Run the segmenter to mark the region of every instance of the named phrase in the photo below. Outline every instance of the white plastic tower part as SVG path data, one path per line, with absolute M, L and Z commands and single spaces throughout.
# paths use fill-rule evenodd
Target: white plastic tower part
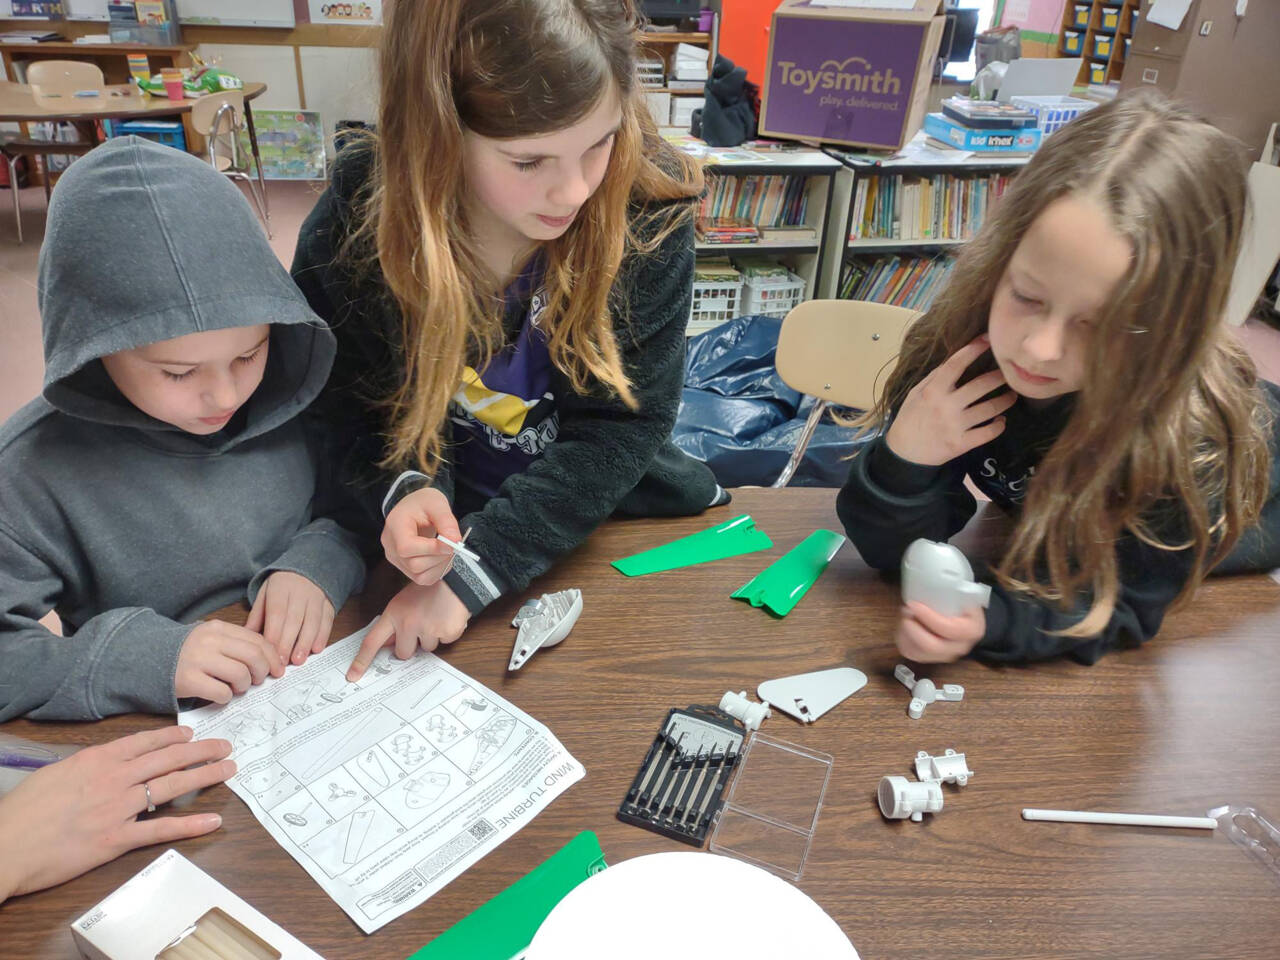
M 950 782 L 963 787 L 974 774 L 967 766 L 965 755 L 948 748 L 943 755 L 931 756 L 925 751 L 919 751 L 916 756 L 915 763 L 917 778 L 922 781 Z
M 867 684 L 867 675 L 853 668 L 842 667 L 765 681 L 757 687 L 757 696 L 764 702 L 806 723 L 811 723 Z
M 537 650 L 554 646 L 564 639 L 576 623 L 583 609 L 583 601 L 581 591 L 577 589 L 569 589 L 560 592 L 545 594 L 522 605 L 512 623 L 518 630 L 508 668 L 512 671 L 519 670 Z
M 736 694 L 729 690 L 723 696 L 719 704 L 719 708 L 726 713 L 742 721 L 747 731 L 753 732 L 758 730 L 763 720 L 769 718 L 771 714 L 768 704 L 754 703 L 747 698 L 746 691 L 742 691 Z
M 954 684 L 944 684 L 940 690 L 931 680 L 925 679 L 917 680 L 913 672 L 904 664 L 898 664 L 894 670 L 894 676 L 910 690 L 912 699 L 909 704 L 908 713 L 911 718 L 918 719 L 922 717 L 925 707 L 937 701 L 959 702 L 964 698 L 964 687 Z
M 956 616 L 976 607 L 986 607 L 989 603 L 991 588 L 983 584 L 975 583 L 971 566 L 962 552 L 950 544 L 918 539 L 907 548 L 902 561 L 902 590 L 905 603 L 919 602 L 946 616 Z
M 935 781 L 913 782 L 901 776 L 885 776 L 880 779 L 877 791 L 877 798 L 882 815 L 889 819 L 910 819 L 915 822 L 921 822 L 925 813 L 938 813 L 943 807 L 943 796 L 940 782 Z

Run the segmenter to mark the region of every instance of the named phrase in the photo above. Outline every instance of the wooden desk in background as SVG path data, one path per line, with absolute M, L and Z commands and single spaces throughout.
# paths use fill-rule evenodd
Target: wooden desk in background
M 81 139 L 95 139 L 94 125 L 100 120 L 151 119 L 181 116 L 184 122 L 189 150 L 196 152 L 202 148 L 203 136 L 197 144 L 194 140 L 195 134 L 188 121 L 194 100 L 171 101 L 166 98 L 142 96 L 129 84 L 110 85 L 105 88 L 105 96 L 51 100 L 47 98 L 37 99 L 32 86 L 0 80 L 0 122 L 16 122 L 24 124 L 39 122 L 70 122 L 77 126 Z M 257 171 L 259 186 L 265 196 L 265 181 L 263 176 L 251 102 L 267 91 L 267 85 L 260 82 L 244 82 L 245 123 Z
M 855 665 L 871 677 L 867 687 L 808 728 L 776 712 L 764 732 L 834 755 L 835 764 L 801 887 L 838 921 L 866 960 L 914 960 L 943 951 L 950 958 L 1179 957 L 1274 960 L 1280 929 L 1276 880 L 1226 838 L 1199 831 L 1022 822 L 1023 806 L 1198 814 L 1221 802 L 1246 801 L 1280 809 L 1280 587 L 1262 575 L 1210 581 L 1189 608 L 1169 618 L 1161 637 L 1144 648 L 1110 655 L 1091 668 L 1060 660 L 1024 668 L 994 669 L 971 661 L 923 670 L 925 676 L 966 686 L 964 702 L 936 704 L 918 721 L 907 718 L 908 691 L 892 678 L 898 594 L 845 547 L 803 601 L 783 620 L 730 598 L 728 594 L 819 526 L 838 530 L 832 489 L 736 490 L 733 505 L 698 518 L 610 522 L 527 593 L 581 587 L 585 612 L 568 639 L 511 676 L 505 670 L 515 633 L 508 624 L 525 596 L 506 597 L 479 616 L 461 641 L 444 651 L 448 661 L 545 723 L 587 769 L 587 776 L 523 829 L 428 902 L 366 938 L 223 786 L 206 790 L 188 809 L 222 813 L 220 831 L 176 846 L 186 856 L 327 958 L 404 958 L 542 861 L 582 829 L 595 830 L 610 862 L 684 846 L 615 820 L 616 809 L 669 707 L 716 702 L 725 690 L 753 690 L 763 679 L 841 665 Z M 155 858 L 163 847 L 134 852 L 54 890 L 19 898 L 0 907 L 0 954 L 27 959 L 74 956 L 67 924 Z M 738 514 L 750 513 L 776 544 L 773 550 L 638 579 L 624 579 L 607 562 Z M 946 786 L 946 808 L 920 824 L 880 818 L 875 789 L 882 774 L 912 775 L 915 752 L 964 751 L 976 776 L 962 789 Z M 168 720 L 132 715 L 85 725 L 10 722 L 4 731 L 51 742 L 97 743 Z M 341 612 L 333 635 L 345 636 L 376 616 L 395 581 L 382 575 Z M 957 542 L 972 553 L 987 552 L 1002 522 L 979 515 Z M 662 891 L 648 904 L 658 922 Z

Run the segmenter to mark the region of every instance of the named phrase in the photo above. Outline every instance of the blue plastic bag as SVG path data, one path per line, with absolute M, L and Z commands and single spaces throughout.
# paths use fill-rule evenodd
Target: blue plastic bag
M 673 438 L 679 449 L 708 464 L 722 486 L 771 485 L 783 469 L 801 433 L 815 399 L 801 394 L 786 385 L 775 368 L 775 352 L 782 319 L 759 316 L 737 318 L 689 339 L 684 390 Z M 849 458 L 868 437 L 854 439 L 854 431 L 825 419 L 818 427 L 790 484 L 794 486 L 842 487 L 850 469 Z

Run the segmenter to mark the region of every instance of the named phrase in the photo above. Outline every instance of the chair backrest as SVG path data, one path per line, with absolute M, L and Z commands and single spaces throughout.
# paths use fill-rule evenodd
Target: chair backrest
M 81 61 L 39 60 L 30 63 L 27 67 L 27 82 L 35 89 L 37 94 L 45 96 L 71 96 L 82 90 L 102 90 L 105 84 L 104 74 L 97 65 Z
M 219 122 L 219 134 L 226 134 L 232 126 L 237 129 L 243 126 L 244 104 L 243 93 L 239 91 L 226 91 L 201 97 L 193 102 L 190 116 L 192 128 L 197 132 L 205 136 L 209 136 L 214 133 L 213 126 L 219 112 L 225 104 L 231 107 L 229 114 L 224 114 L 224 119 Z M 226 119 L 228 115 L 231 119 L 230 125 Z
M 794 389 L 837 405 L 866 410 L 874 405 L 895 363 L 907 328 L 921 314 L 907 308 L 871 302 L 844 300 L 812 300 L 803 302 L 788 313 L 782 324 L 776 352 L 776 367 L 783 380 Z
M 244 102 L 243 93 L 238 91 L 227 91 L 201 97 L 193 103 L 191 111 L 191 124 L 194 130 L 207 138 L 207 153 L 210 163 L 220 169 L 239 168 L 238 132 L 244 125 Z

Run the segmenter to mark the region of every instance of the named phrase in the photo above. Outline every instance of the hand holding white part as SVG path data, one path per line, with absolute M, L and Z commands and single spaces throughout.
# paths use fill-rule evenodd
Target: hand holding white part
M 919 602 L 946 616 L 957 616 L 974 607 L 985 607 L 989 606 L 991 587 L 974 582 L 973 570 L 964 554 L 951 544 L 918 539 L 909 546 L 902 559 L 902 590 L 905 603 Z

